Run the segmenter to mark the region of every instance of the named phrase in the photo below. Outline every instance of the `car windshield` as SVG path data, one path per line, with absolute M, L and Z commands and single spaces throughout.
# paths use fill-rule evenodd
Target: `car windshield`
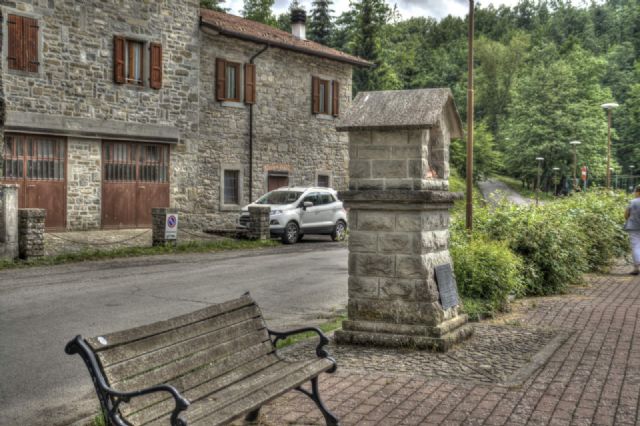
M 255 202 L 257 204 L 278 205 L 289 204 L 294 203 L 302 194 L 302 192 L 290 191 L 272 191 L 263 196 Z

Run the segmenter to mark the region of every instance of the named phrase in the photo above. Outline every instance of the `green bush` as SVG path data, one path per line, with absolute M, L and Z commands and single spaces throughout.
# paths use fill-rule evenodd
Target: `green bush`
M 462 296 L 467 298 L 484 300 L 491 311 L 503 311 L 507 303 L 507 299 L 510 294 L 519 295 L 523 294 L 523 281 L 522 276 L 523 266 L 521 261 L 509 248 L 505 243 L 478 238 L 470 239 L 460 238 L 452 242 L 451 251 L 458 288 Z

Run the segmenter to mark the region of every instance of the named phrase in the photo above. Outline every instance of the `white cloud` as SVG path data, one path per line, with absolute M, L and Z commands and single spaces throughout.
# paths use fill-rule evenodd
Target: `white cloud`
M 450 14 L 456 16 L 465 16 L 468 12 L 468 0 L 384 0 L 391 6 L 396 4 L 403 18 L 420 16 L 431 17 L 438 19 L 442 18 Z M 480 6 L 485 7 L 491 4 L 497 7 L 501 5 L 511 6 L 515 6 L 519 0 L 488 0 L 484 1 L 476 1 Z M 243 0 L 226 0 L 225 7 L 231 8 L 231 13 L 239 15 L 244 3 Z M 349 9 L 349 0 L 334 0 L 333 8 L 336 16 Z M 288 9 L 291 0 L 275 0 L 274 11 L 277 14 L 285 13 Z M 300 3 L 310 10 L 312 0 L 300 0 Z

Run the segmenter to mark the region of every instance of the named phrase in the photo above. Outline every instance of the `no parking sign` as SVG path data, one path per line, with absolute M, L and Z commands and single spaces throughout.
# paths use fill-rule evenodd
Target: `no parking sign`
M 167 214 L 165 222 L 165 240 L 177 240 L 178 218 L 178 214 Z

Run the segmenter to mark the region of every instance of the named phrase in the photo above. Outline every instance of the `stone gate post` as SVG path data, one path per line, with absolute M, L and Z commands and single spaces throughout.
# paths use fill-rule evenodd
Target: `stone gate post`
M 18 257 L 18 185 L 6 185 L 0 184 L 0 259 L 6 259 L 11 260 Z
M 467 316 L 460 314 L 453 280 L 446 280 L 447 265 L 452 264 L 449 252 L 449 210 L 461 194 L 448 192 L 449 162 L 448 151 L 451 136 L 462 137 L 461 124 L 449 89 L 424 89 L 422 90 L 360 93 L 337 127 L 341 131 L 348 131 L 350 153 L 349 190 L 339 193 L 349 211 L 349 249 L 348 318 L 336 335 L 337 343 L 411 347 L 440 351 L 444 351 L 471 335 L 472 329 L 467 323 Z M 437 282 L 435 269 L 445 267 L 445 274 Z

